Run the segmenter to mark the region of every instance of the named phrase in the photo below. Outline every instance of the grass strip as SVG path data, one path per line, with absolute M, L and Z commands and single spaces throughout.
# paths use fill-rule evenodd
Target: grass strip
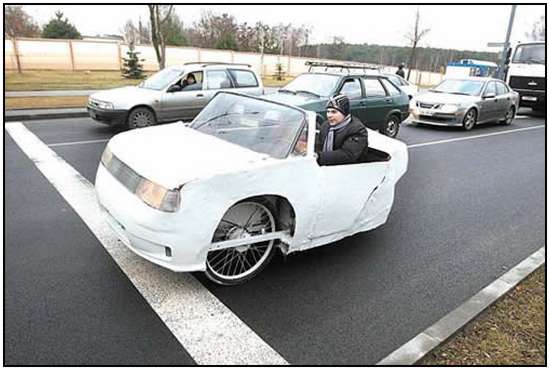
M 546 274 L 545 265 L 538 269 L 497 302 L 444 343 L 414 365 L 453 365 L 457 366 L 472 365 L 546 365 L 546 310 L 545 306 L 546 296 Z
M 88 99 L 88 96 L 63 96 L 59 97 L 28 97 L 4 98 L 4 105 L 5 109 L 28 109 L 69 108 L 86 107 Z

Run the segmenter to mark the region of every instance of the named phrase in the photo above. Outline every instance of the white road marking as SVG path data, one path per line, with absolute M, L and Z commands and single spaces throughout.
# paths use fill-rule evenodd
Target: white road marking
M 70 142 L 65 142 L 57 143 L 47 144 L 47 146 L 52 147 L 66 146 L 84 144 L 97 143 L 101 143 L 109 141 L 111 139 L 99 139 L 95 140 L 80 141 Z
M 408 145 L 408 148 L 412 148 L 428 146 L 441 144 L 459 141 L 463 141 L 468 140 L 480 138 L 492 136 L 508 134 L 518 132 L 536 129 L 545 128 L 547 125 L 539 125 L 535 126 L 523 128 L 504 131 L 472 136 L 456 138 L 441 140 L 423 143 L 414 144 Z
M 157 266 L 135 255 L 122 244 L 103 218 L 96 197 L 94 186 L 77 171 L 19 122 L 5 123 L 5 128 L 19 146 L 82 219 L 164 323 L 199 365 L 249 365 L 253 364 L 268 365 L 287 365 L 286 360 L 265 342 L 189 273 L 175 273 Z

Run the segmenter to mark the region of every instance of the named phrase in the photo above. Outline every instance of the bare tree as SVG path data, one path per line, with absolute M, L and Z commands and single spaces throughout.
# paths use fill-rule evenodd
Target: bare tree
M 407 81 L 409 78 L 411 73 L 411 69 L 416 65 L 416 49 L 419 43 L 422 39 L 430 30 L 429 28 L 422 29 L 420 25 L 420 12 L 418 6 L 415 15 L 415 20 L 413 28 L 405 37 L 411 44 L 411 51 L 408 62 L 408 66 Z
M 9 37 L 36 37 L 40 35 L 40 29 L 32 17 L 27 14 L 22 8 L 22 6 L 13 6 L 7 5 L 4 9 L 4 34 Z
M 164 69 L 166 61 L 166 49 L 165 36 L 164 34 L 165 30 L 163 26 L 169 19 L 174 8 L 173 5 L 148 5 L 150 16 L 151 38 L 157 58 L 159 69 Z
M 135 44 L 138 42 L 139 36 L 139 31 L 132 21 L 133 20 L 128 20 L 121 29 L 121 32 L 125 42 L 129 44 Z
M 532 40 L 537 41 L 545 41 L 546 29 L 545 16 L 544 14 L 539 17 L 539 19 L 533 24 L 531 32 L 525 32 L 525 36 L 528 37 Z

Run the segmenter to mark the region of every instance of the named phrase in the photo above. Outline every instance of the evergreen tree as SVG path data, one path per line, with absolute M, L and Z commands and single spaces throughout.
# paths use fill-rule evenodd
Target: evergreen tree
M 129 49 L 126 54 L 127 54 L 127 58 L 123 58 L 124 63 L 123 67 L 122 72 L 123 77 L 131 79 L 141 79 L 144 77 L 143 70 L 143 65 L 140 63 L 145 59 L 139 59 L 139 54 L 141 53 L 135 51 L 134 43 L 129 43 Z
M 53 18 L 43 27 L 42 37 L 46 38 L 63 39 L 80 39 L 81 35 L 78 31 L 75 26 L 71 24 L 67 18 L 63 18 L 63 14 L 60 10 L 55 13 L 55 18 Z

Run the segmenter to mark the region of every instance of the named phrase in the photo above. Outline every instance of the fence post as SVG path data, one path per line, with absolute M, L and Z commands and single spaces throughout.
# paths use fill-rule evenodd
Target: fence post
M 288 58 L 287 69 L 287 76 L 290 76 L 291 74 L 291 57 L 289 54 Z
M 232 50 L 230 50 L 230 59 L 231 63 L 234 63 L 234 58 L 235 60 L 234 55 L 234 51 Z
M 74 56 L 73 45 L 71 40 L 68 41 L 69 46 L 69 50 L 71 66 L 72 71 L 75 71 L 75 65 Z
M 17 69 L 18 73 L 22 73 L 21 65 L 19 57 L 19 52 L 16 38 L 12 38 L 12 41 L 14 53 L 15 56 Z
M 201 49 L 199 48 L 197 48 L 197 61 L 200 62 L 201 62 Z
M 122 70 L 123 68 L 121 52 L 121 46 L 120 42 L 117 42 L 117 52 L 118 60 L 119 70 Z

